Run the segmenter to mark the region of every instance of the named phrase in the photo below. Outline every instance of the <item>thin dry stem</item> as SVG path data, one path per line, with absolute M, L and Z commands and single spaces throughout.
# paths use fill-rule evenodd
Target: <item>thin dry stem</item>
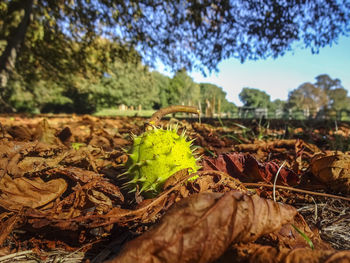
M 350 201 L 350 197 L 346 197 L 340 196 L 324 193 L 322 193 L 311 191 L 284 186 L 278 185 L 276 185 L 276 188 L 281 189 L 308 194 L 313 195 L 326 197 L 344 200 L 346 201 Z M 243 183 L 244 186 L 249 187 L 266 187 L 273 188 L 273 185 L 261 183 Z
M 274 180 L 273 189 L 273 199 L 276 203 L 276 197 L 275 192 L 277 180 L 279 174 L 283 166 L 284 166 L 286 162 L 285 160 L 279 168 L 277 172 Z

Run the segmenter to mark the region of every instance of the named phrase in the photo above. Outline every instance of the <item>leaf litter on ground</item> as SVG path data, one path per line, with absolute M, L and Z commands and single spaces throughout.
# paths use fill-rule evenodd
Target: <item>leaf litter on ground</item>
M 245 198 L 234 201 L 248 207 L 249 200 L 264 197 L 263 202 L 272 202 L 272 188 L 260 187 L 245 187 L 246 182 L 272 184 L 275 174 L 284 160 L 287 164 L 281 170 L 277 184 L 336 194 L 346 194 L 348 188 L 332 188 L 332 179 L 348 180 L 346 161 L 341 152 L 330 152 L 300 138 L 261 140 L 242 134 L 239 126 L 226 124 L 226 127 L 208 123 L 200 124 L 192 120 L 169 120 L 178 123 L 180 130 L 185 128 L 190 138 L 196 140 L 199 154 L 209 154 L 217 158 L 203 157 L 203 169 L 196 180 L 187 180 L 190 176 L 186 171 L 182 171 L 169 178 L 162 193 L 154 199 L 144 199 L 137 195 L 131 195 L 120 190 L 121 182 L 115 176 L 123 172 L 123 165 L 128 158 L 123 150 L 131 144 L 130 133 L 138 134 L 142 132 L 145 122 L 143 118 L 100 118 L 89 116 L 72 116 L 68 118 L 53 115 L 46 118 L 0 117 L 2 132 L 0 152 L 1 203 L 0 216 L 1 224 L 0 239 L 5 256 L 12 262 L 18 252 L 31 250 L 29 254 L 48 262 L 60 251 L 67 257 L 67 251 L 84 253 L 84 258 L 100 262 L 119 253 L 109 245 L 116 236 L 120 248 L 124 249 L 121 255 L 137 255 L 143 251 L 135 249 L 126 253 L 128 247 L 145 236 L 155 240 L 175 237 L 151 235 L 173 212 L 175 223 L 185 219 L 179 208 L 182 203 L 191 202 L 201 195 L 241 195 Z M 349 245 L 349 202 L 314 196 L 317 204 L 307 195 L 277 188 L 277 201 L 290 204 L 301 212 L 295 217 L 277 228 L 273 223 L 260 237 L 237 244 L 230 239 L 233 232 L 242 237 L 247 229 L 240 231 L 239 228 L 251 223 L 258 228 L 260 223 L 247 221 L 253 214 L 241 218 L 250 208 L 239 210 L 237 221 L 239 227 L 222 230 L 226 234 L 215 235 L 220 229 L 220 224 L 200 227 L 189 225 L 185 232 L 195 236 L 214 235 L 211 244 L 223 244 L 221 237 L 230 236 L 224 245 L 211 248 L 199 263 L 215 259 L 220 262 L 232 254 L 236 255 L 255 245 L 258 249 L 240 260 L 257 260 L 264 250 L 278 256 L 270 258 L 271 262 L 284 262 L 288 259 L 305 258 L 305 263 L 312 254 L 319 260 L 309 262 L 323 262 L 327 259 L 338 260 L 349 257 L 346 251 L 340 256 L 336 249 L 350 249 Z M 185 262 L 203 248 L 195 245 L 194 251 L 183 253 L 185 247 L 172 249 L 169 258 L 177 257 Z M 187 209 L 187 216 L 196 220 L 215 217 L 220 210 L 210 211 L 196 219 L 197 212 Z M 297 226 L 316 246 L 312 251 L 307 242 L 291 225 Z M 318 178 L 327 171 L 328 181 Z M 8 192 L 10 186 L 18 189 L 11 192 L 14 203 Z M 317 159 L 326 158 L 321 165 L 315 165 Z M 269 220 L 281 220 L 275 213 Z M 99 254 L 107 247 L 111 248 L 103 255 Z M 29 259 L 24 255 L 18 255 L 23 261 Z M 161 123 L 164 127 L 169 122 L 162 119 Z M 329 136 L 331 142 L 334 135 L 330 131 Z M 126 241 L 133 239 L 131 243 L 125 246 Z M 334 178 L 333 173 L 343 176 Z M 270 131 L 265 129 L 267 139 Z M 332 240 L 332 235 L 341 240 Z M 221 212 L 228 210 L 225 205 Z M 314 220 L 316 211 L 319 217 Z M 279 207 L 285 205 L 273 203 Z M 37 193 L 33 190 L 38 185 Z M 122 235 L 122 242 L 117 238 Z M 279 132 L 277 128 L 272 132 Z

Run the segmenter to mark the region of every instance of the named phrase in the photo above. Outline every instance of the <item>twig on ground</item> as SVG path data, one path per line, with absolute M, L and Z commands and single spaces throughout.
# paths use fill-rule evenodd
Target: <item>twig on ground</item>
M 26 250 L 28 251 L 23 251 L 14 253 L 0 257 L 0 262 L 4 262 L 8 260 L 23 256 L 25 256 L 32 253 L 34 251 L 32 250 Z
M 313 195 L 326 197 L 344 200 L 346 201 L 350 201 L 350 197 L 346 197 L 340 196 L 324 193 L 322 193 L 311 191 L 295 188 L 286 186 L 276 185 L 276 188 L 281 189 L 308 194 Z M 249 187 L 266 187 L 273 188 L 273 185 L 261 183 L 243 183 L 244 186 Z

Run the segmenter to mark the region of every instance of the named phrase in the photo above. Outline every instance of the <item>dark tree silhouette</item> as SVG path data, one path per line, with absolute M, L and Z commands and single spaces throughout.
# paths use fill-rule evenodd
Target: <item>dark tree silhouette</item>
M 16 62 L 26 69 L 44 64 L 49 55 L 50 63 L 42 70 L 60 71 L 67 68 L 71 71 L 84 69 L 88 63 L 86 57 L 94 43 L 94 39 L 102 37 L 114 41 L 124 47 L 123 52 L 108 53 L 109 58 L 115 55 L 121 57 L 130 50 L 137 49 L 145 62 L 151 65 L 159 59 L 165 64 L 176 70 L 184 68 L 188 70 L 199 68 L 204 72 L 214 70 L 220 61 L 233 56 L 243 62 L 247 59 L 257 59 L 282 55 L 291 48 L 293 43 L 298 41 L 315 52 L 326 45 L 331 44 L 341 35 L 347 35 L 350 30 L 350 3 L 346 0 L 335 1 L 331 0 L 249 0 L 245 1 L 231 0 L 216 0 L 212 1 L 202 0 L 153 0 L 149 1 L 139 0 L 77 0 L 73 1 L 63 0 L 56 1 L 44 0 L 40 1 L 26 0 L 5 0 L 0 3 L 0 72 L 1 82 L 0 93 L 2 98 L 9 74 Z M 79 49 L 76 48 L 76 42 L 80 44 Z M 22 53 L 18 52 L 22 45 Z M 62 63 L 62 57 L 67 60 Z M 96 49 L 101 48 L 95 44 Z M 101 61 L 107 57 L 102 56 Z

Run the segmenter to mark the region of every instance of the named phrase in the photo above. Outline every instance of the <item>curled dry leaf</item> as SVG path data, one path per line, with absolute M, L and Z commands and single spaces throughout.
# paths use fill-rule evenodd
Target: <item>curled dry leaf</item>
M 47 169 L 53 168 L 59 166 L 59 163 L 65 158 L 66 154 L 64 153 L 52 158 L 35 157 L 27 156 L 21 160 L 17 163 L 18 170 L 22 172 L 22 174 L 29 173 L 34 173 L 43 171 Z
M 67 177 L 76 182 L 82 183 L 84 184 L 98 178 L 102 179 L 102 176 L 92 171 L 87 170 L 77 167 L 70 166 L 66 167 L 61 166 L 61 167 L 51 169 L 45 172 L 46 175 L 51 176 L 63 176 Z
M 248 191 L 244 185 L 238 179 L 234 178 L 223 172 L 212 170 L 204 171 L 200 171 L 196 172 L 196 179 L 187 180 L 182 184 L 178 187 L 175 186 L 186 177 L 188 178 L 190 176 L 186 168 L 177 172 L 168 178 L 163 187 L 165 190 L 173 188 L 172 193 L 168 196 L 164 206 L 163 211 L 167 211 L 169 207 L 170 207 L 175 203 L 194 194 L 204 192 L 218 192 L 222 193 L 227 192 L 234 190 L 238 190 L 244 193 Z
M 260 163 L 256 158 L 249 154 L 235 153 L 230 153 L 228 154 L 222 154 L 215 158 L 204 158 L 202 162 L 203 170 L 216 170 L 224 172 L 230 175 L 239 179 L 243 182 L 255 182 L 260 181 L 271 182 L 275 176 L 279 168 L 278 164 L 272 161 L 264 163 Z M 277 183 L 281 184 L 290 185 L 295 185 L 299 183 L 299 178 L 297 174 L 291 170 L 285 167 L 280 170 Z
M 238 190 L 245 193 L 248 191 L 244 184 L 237 179 L 232 177 L 227 174 L 223 172 L 217 171 L 211 170 L 213 171 L 207 170 L 209 171 L 201 171 L 197 173 L 200 176 L 194 181 L 188 181 L 187 186 L 191 191 L 195 193 L 206 192 L 221 192 L 221 193 L 230 191 L 234 190 Z
M 46 144 L 61 144 L 60 140 L 56 136 L 56 130 L 50 127 L 49 123 L 48 123 L 47 119 L 44 118 L 42 121 L 37 124 L 35 131 L 34 138 L 37 140 Z
M 307 168 L 310 160 L 312 156 L 316 153 L 320 152 L 320 149 L 315 145 L 304 141 L 300 139 L 283 139 L 279 140 L 267 140 L 269 141 L 256 140 L 251 144 L 247 143 L 243 144 L 235 145 L 234 150 L 241 152 L 248 152 L 252 154 L 260 160 L 265 161 L 272 159 L 287 160 L 294 167 L 295 171 L 302 171 Z
M 212 170 L 206 171 L 200 171 L 195 174 L 199 176 L 194 180 L 188 180 L 185 184 L 181 185 L 179 189 L 173 193 L 173 201 L 177 202 L 184 198 L 196 193 L 207 192 L 218 192 L 222 193 L 227 192 L 234 190 L 238 190 L 245 193 L 248 191 L 241 181 L 235 178 L 230 176 L 224 172 Z M 176 173 L 167 180 L 164 186 L 165 189 L 170 186 L 178 182 L 175 177 L 180 173 Z M 168 205 L 171 203 L 169 197 Z
M 311 170 L 314 175 L 321 181 L 329 186 L 332 190 L 346 193 L 350 193 L 350 155 L 341 153 L 340 152 L 329 155 L 319 154 L 314 157 L 311 162 Z
M 33 130 L 25 126 L 20 126 L 12 125 L 14 126 L 10 126 L 7 130 L 8 134 L 12 136 L 11 137 L 17 140 L 18 141 L 30 141 L 34 139 Z
M 184 199 L 176 204 L 162 219 L 159 224 L 148 232 L 128 243 L 118 257 L 109 262 L 121 262 L 210 262 L 220 257 L 231 243 L 244 242 L 250 242 L 255 240 L 260 236 L 277 230 L 283 225 L 291 221 L 296 214 L 296 210 L 292 206 L 277 204 L 270 200 L 264 199 L 257 196 L 249 196 L 237 191 L 232 191 L 225 193 L 200 193 Z
M 45 182 L 39 177 L 33 179 L 29 179 L 24 177 L 12 179 L 9 175 L 5 175 L 2 179 L 0 183 L 0 206 L 7 210 L 13 211 L 17 211 L 24 207 L 37 208 L 45 205 L 54 200 L 63 194 L 67 188 L 67 184 L 65 180 L 60 178 L 51 180 L 47 182 Z
M 264 246 L 257 244 L 251 244 L 235 246 L 233 250 L 227 251 L 224 256 L 219 259 L 215 263 L 237 262 L 238 263 L 243 262 L 266 263 L 266 262 L 273 263 L 291 263 L 289 262 L 298 263 L 331 263 L 350 262 L 350 251 L 319 250 L 312 250 L 309 248 L 295 248 L 297 249 L 279 248 L 279 249 L 269 246 Z
M 56 202 L 53 208 L 44 211 L 40 211 L 33 209 L 26 210 L 25 215 L 29 218 L 28 223 L 34 228 L 41 228 L 48 225 L 65 230 L 77 231 L 78 223 L 87 227 L 87 222 L 91 221 L 94 216 L 98 216 L 102 217 L 109 212 L 115 207 L 123 202 L 124 198 L 118 187 L 112 184 L 105 179 L 95 179 L 90 182 L 82 186 L 78 184 L 71 189 L 74 191 L 60 201 Z
M 82 186 L 77 185 L 73 188 L 74 192 L 73 192 L 67 196 L 62 200 L 56 203 L 55 207 L 51 209 L 45 219 L 53 220 L 54 222 L 55 219 L 66 220 L 88 213 L 89 214 L 93 214 L 92 211 L 99 214 L 108 212 L 113 206 L 119 204 L 124 201 L 124 198 L 120 191 L 118 187 L 112 184 L 105 180 L 99 179 L 101 180 L 96 179 Z
M 113 206 L 111 199 L 103 193 L 95 190 L 93 189 L 89 190 L 86 193 L 89 200 L 96 205 L 96 209 L 97 213 L 102 214 L 108 212 Z
M 31 128 L 27 126 L 12 126 L 7 129 L 7 131 L 13 138 L 17 140 L 30 141 L 39 141 L 43 143 L 50 144 L 60 144 L 60 141 L 55 135 L 56 132 L 55 129 L 51 128 L 47 120 L 48 119 L 44 119 L 38 123 L 33 127 Z
M 43 171 L 52 167 L 58 166 L 60 162 L 65 157 L 65 153 L 60 153 L 60 148 L 55 145 L 47 145 L 43 143 L 33 142 L 17 142 L 9 141 L 3 140 L 5 141 L 0 141 L 0 174 L 8 174 L 14 177 L 20 177 L 26 174 Z

